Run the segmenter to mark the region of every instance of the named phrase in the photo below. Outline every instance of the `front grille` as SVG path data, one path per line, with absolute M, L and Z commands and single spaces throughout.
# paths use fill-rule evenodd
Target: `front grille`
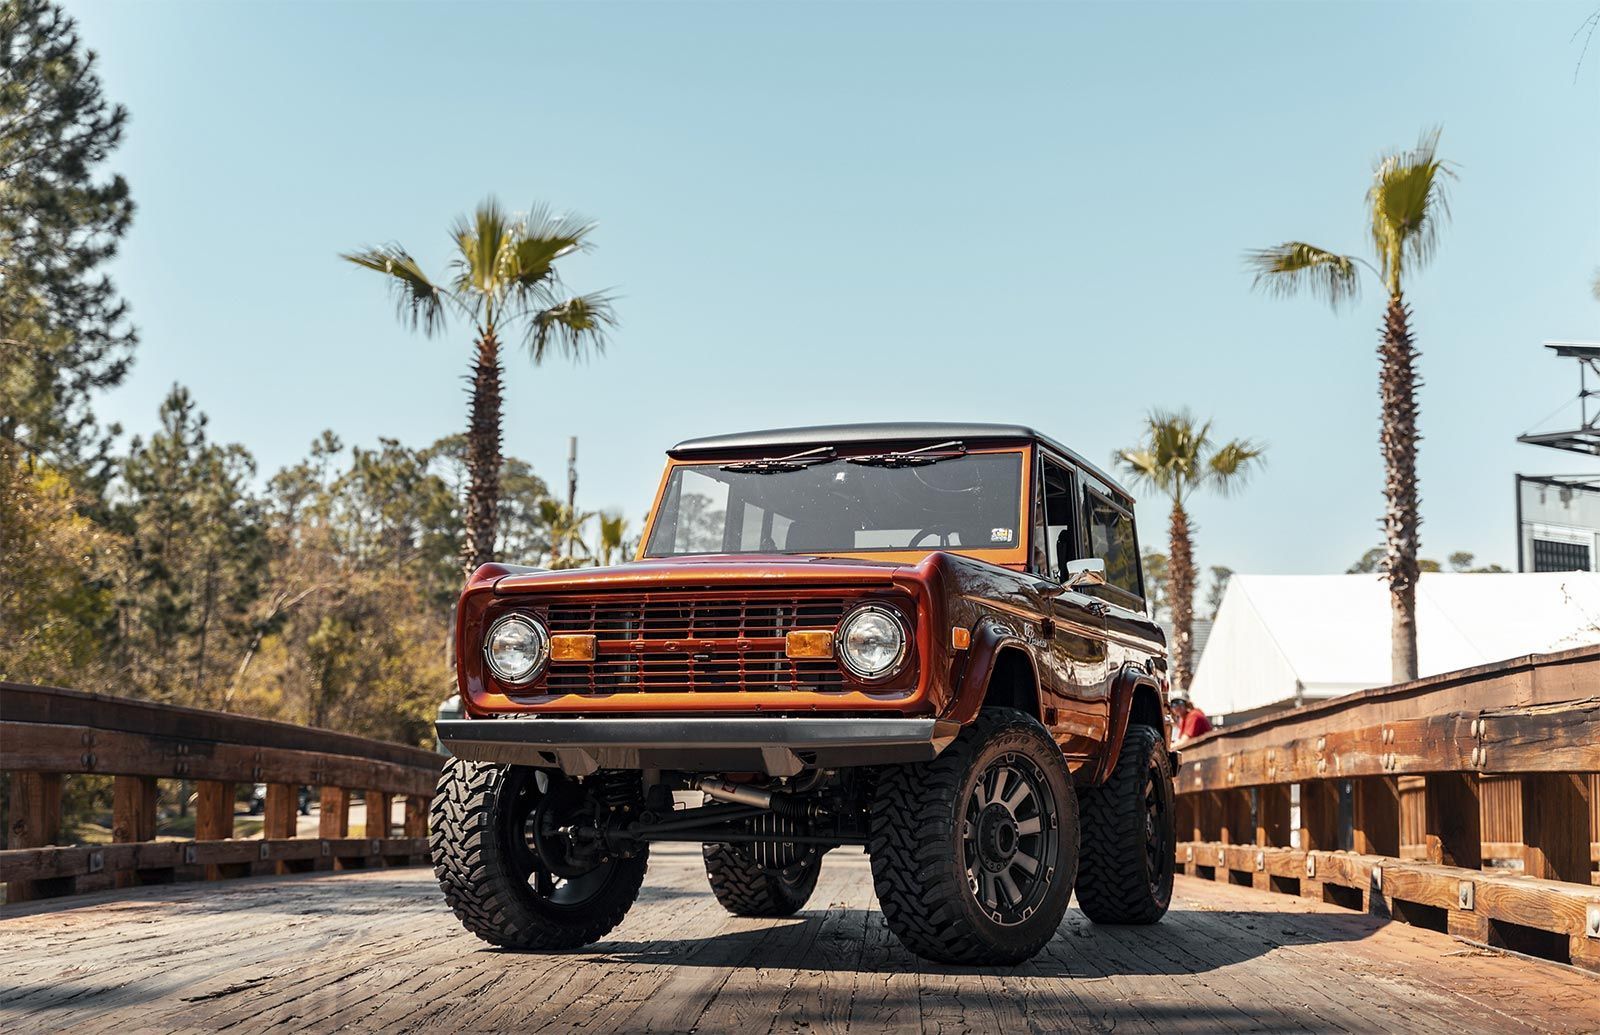
M 833 659 L 788 659 L 781 638 L 795 629 L 833 629 L 854 601 L 844 597 L 730 600 L 725 598 L 671 599 L 610 599 L 594 601 L 552 601 L 546 619 L 551 632 L 595 634 L 600 651 L 594 662 L 552 662 L 544 684 L 548 693 L 581 693 L 805 690 L 823 691 L 844 689 L 844 675 Z
M 553 602 L 548 609 L 548 628 L 553 633 L 587 633 L 596 635 L 599 641 L 751 639 L 781 637 L 793 629 L 833 628 L 841 618 L 850 601 L 842 598 L 747 600 L 712 599 L 595 601 L 591 602 Z

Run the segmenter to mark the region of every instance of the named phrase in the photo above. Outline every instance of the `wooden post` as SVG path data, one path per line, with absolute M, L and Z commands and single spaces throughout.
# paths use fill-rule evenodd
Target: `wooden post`
M 376 790 L 366 790 L 365 795 L 365 809 L 366 815 L 364 836 L 369 839 L 383 839 L 388 837 L 392 815 L 392 795 Z
M 195 840 L 202 841 L 230 839 L 233 835 L 234 811 L 234 785 L 229 782 L 202 780 L 197 782 L 197 792 Z
M 1220 804 L 1220 820 L 1219 839 L 1226 844 L 1251 844 L 1254 836 L 1254 825 L 1252 820 L 1250 799 L 1248 790 L 1231 790 L 1218 793 Z
M 1300 848 L 1309 851 L 1332 851 L 1338 848 L 1339 785 L 1335 780 L 1312 780 L 1301 783 L 1300 808 L 1301 817 L 1300 830 Z
M 320 807 L 319 836 L 324 839 L 342 839 L 348 837 L 348 813 L 350 801 L 350 792 L 343 788 L 323 785 L 320 790 Z
M 1439 773 L 1425 776 L 1425 842 L 1428 861 L 1471 869 L 1478 869 L 1482 866 L 1479 786 L 1475 775 L 1463 773 Z
M 427 797 L 420 795 L 408 795 L 405 800 L 404 813 L 404 833 L 407 838 L 424 838 L 428 836 L 428 815 L 430 802 Z
M 1359 854 L 1399 857 L 1401 822 L 1399 789 L 1396 779 L 1392 777 L 1374 776 L 1353 780 L 1353 850 Z
M 1258 795 L 1255 843 L 1260 846 L 1289 847 L 1291 842 L 1291 798 L 1289 785 L 1274 784 L 1260 786 Z
M 231 839 L 234 834 L 235 786 L 232 782 L 203 780 L 197 782 L 195 841 L 214 841 Z M 205 879 L 212 880 L 249 875 L 249 863 L 206 864 Z
M 264 813 L 263 837 L 269 839 L 284 839 L 297 837 L 298 813 L 298 798 L 297 787 L 292 784 L 273 783 L 268 785 Z
M 1196 821 L 1194 841 L 1211 842 L 1220 840 L 1223 821 L 1221 799 L 1219 793 L 1207 791 L 1196 795 Z
M 11 776 L 11 820 L 7 833 L 6 842 L 8 849 L 37 848 L 60 843 L 62 775 L 53 773 L 13 772 Z M 76 884 L 73 877 L 8 882 L 6 886 L 6 902 L 17 902 L 72 893 Z
M 1584 774 L 1532 774 L 1521 776 L 1524 859 L 1524 872 L 1530 876 L 1589 885 L 1589 786 Z
M 115 776 L 113 783 L 113 806 L 112 841 L 122 843 L 154 841 L 156 837 L 158 789 L 155 777 Z M 118 888 L 135 886 L 145 881 L 139 871 L 124 870 L 116 873 L 115 881 Z

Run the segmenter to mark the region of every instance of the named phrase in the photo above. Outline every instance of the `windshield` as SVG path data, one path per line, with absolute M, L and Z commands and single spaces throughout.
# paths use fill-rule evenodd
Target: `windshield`
M 750 463 L 675 466 L 662 498 L 645 556 L 662 557 L 687 554 L 792 552 L 826 554 L 919 549 L 1010 550 L 1017 548 L 1023 534 L 1021 499 L 1023 455 L 1019 450 L 947 456 L 934 463 L 904 466 L 859 462 L 864 458 L 814 458 L 803 464 L 782 464 L 760 469 Z

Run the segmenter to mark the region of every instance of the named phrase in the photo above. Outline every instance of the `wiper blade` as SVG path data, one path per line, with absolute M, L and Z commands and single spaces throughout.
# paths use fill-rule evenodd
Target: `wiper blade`
M 847 462 L 860 465 L 893 468 L 929 465 L 968 454 L 963 442 L 951 441 L 932 445 L 913 450 L 894 452 L 847 458 Z
M 724 464 L 720 469 L 727 472 L 764 474 L 790 472 L 834 459 L 837 451 L 834 446 L 826 446 L 781 457 L 767 458 Z

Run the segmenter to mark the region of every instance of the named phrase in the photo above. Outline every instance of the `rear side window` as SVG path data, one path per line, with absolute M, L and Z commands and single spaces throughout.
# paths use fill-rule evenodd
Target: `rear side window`
M 1091 555 L 1105 560 L 1108 585 L 1141 600 L 1143 596 L 1137 545 L 1132 513 L 1092 488 L 1085 486 L 1083 495 L 1085 521 Z

